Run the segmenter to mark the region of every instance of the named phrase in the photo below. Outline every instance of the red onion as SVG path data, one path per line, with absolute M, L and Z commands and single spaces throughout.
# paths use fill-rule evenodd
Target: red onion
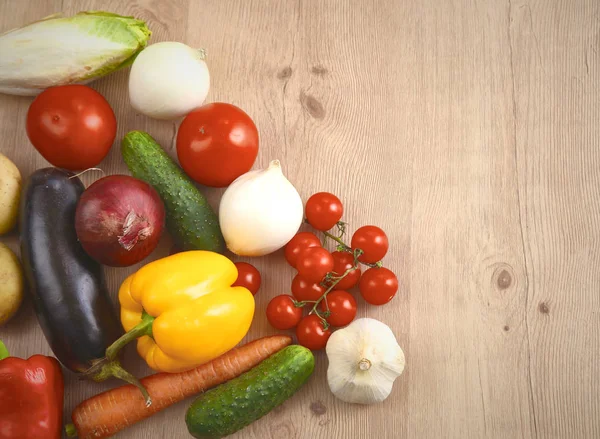
M 105 265 L 120 267 L 128 266 L 141 261 L 151 253 L 157 245 L 164 227 L 165 219 L 164 204 L 155 189 L 147 183 L 132 177 L 123 175 L 112 175 L 100 179 L 93 183 L 81 196 L 76 209 L 75 222 L 76 233 L 84 249 L 92 258 Z

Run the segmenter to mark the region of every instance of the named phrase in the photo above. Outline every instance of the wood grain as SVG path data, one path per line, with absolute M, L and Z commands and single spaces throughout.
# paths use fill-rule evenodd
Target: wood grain
M 147 19 L 155 41 L 176 40 L 207 49 L 212 83 L 208 100 L 232 102 L 251 114 L 259 129 L 262 144 L 256 168 L 277 157 L 304 199 L 320 189 L 335 192 L 344 202 L 351 231 L 363 224 L 378 224 L 388 232 L 392 248 L 384 261 L 400 277 L 401 291 L 388 306 L 370 307 L 359 298 L 359 316 L 375 317 L 391 326 L 407 356 L 407 367 L 387 401 L 377 406 L 361 407 L 340 403 L 328 390 L 325 376 L 327 361 L 324 353 L 317 353 L 317 369 L 309 384 L 281 407 L 233 437 L 244 438 L 600 438 L 600 115 L 600 3 L 595 0 L 476 0 L 368 1 L 328 2 L 324 0 L 203 2 L 189 0 L 83 1 L 6 0 L 0 3 L 0 32 L 56 12 L 103 9 Z M 29 144 L 23 127 L 30 99 L 0 95 L 0 151 L 16 163 L 24 176 L 47 164 Z M 118 139 L 133 128 L 149 131 L 172 155 L 176 124 L 150 120 L 129 108 L 126 70 L 92 83 L 114 107 L 119 122 Z M 248 339 L 275 332 L 267 324 L 263 311 L 272 296 L 288 292 L 293 273 L 279 253 L 252 261 L 263 273 L 264 284 L 257 298 L 257 313 Z M 0 329 L 0 336 L 16 356 L 50 352 L 27 300 L 15 319 Z M 186 401 L 118 435 L 124 438 L 188 437 L 183 420 Z M 116 383 L 91 384 L 67 374 L 65 422 L 76 403 Z M 126 173 L 117 144 L 100 167 L 110 173 Z M 138 267 L 105 270 L 115 300 L 118 285 Z M 132 348 L 127 350 L 124 362 L 135 374 L 149 373 Z M 167 236 L 150 259 L 164 256 L 171 244 Z M 223 190 L 204 190 L 215 207 Z M 13 233 L 1 239 L 16 250 L 19 238 Z M 87 174 L 83 179 L 87 185 L 97 177 Z

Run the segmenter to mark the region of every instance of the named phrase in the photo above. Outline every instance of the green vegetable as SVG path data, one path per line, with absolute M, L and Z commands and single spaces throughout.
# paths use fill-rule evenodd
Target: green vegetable
M 189 432 L 196 438 L 220 438 L 234 433 L 260 418 L 292 396 L 307 380 L 314 370 L 314 357 L 310 350 L 298 345 L 291 345 L 273 355 L 248 372 L 220 386 L 205 393 L 194 401 L 186 413 L 186 422 Z
M 9 357 L 9 353 L 6 347 L 2 341 L 0 341 L 0 360 Z
M 149 134 L 139 131 L 131 131 L 124 138 L 122 142 L 122 155 L 133 176 L 147 182 L 155 188 L 161 197 L 165 205 L 167 218 L 166 225 L 174 240 L 176 245 L 183 250 L 206 250 L 218 252 L 222 252 L 224 244 L 217 217 L 205 198 L 187 176 Z
M 32 96 L 36 95 L 48 87 L 76 83 L 87 82 L 110 73 L 130 64 L 138 53 L 145 47 L 151 34 L 144 21 L 107 12 L 97 11 L 88 11 L 69 17 L 56 14 L 18 29 L 10 31 L 0 36 L 0 93 Z

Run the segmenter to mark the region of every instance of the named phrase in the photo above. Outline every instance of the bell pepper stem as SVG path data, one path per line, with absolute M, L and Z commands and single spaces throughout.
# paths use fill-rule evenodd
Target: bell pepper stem
M 110 360 L 116 359 L 119 352 L 125 345 L 138 338 L 146 335 L 148 336 L 152 336 L 152 324 L 155 318 L 144 312 L 142 315 L 142 319 L 140 323 L 135 326 L 114 342 L 106 349 L 106 357 Z
M 8 351 L 6 347 L 2 341 L 0 341 L 0 360 L 2 360 L 10 356 Z
M 146 406 L 149 407 L 152 403 L 151 399 L 146 389 L 137 378 L 123 368 L 120 364 L 118 360 L 109 360 L 109 361 L 101 365 L 100 371 L 93 375 L 93 381 L 101 382 L 111 377 L 115 377 L 135 386 L 140 390 L 146 402 Z
M 65 431 L 68 437 L 76 437 L 77 435 L 77 431 L 75 426 L 73 425 L 75 424 L 67 424 L 65 427 Z

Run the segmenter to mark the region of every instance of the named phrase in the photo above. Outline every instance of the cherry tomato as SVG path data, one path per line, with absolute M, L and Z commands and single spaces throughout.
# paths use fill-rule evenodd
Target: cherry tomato
M 387 236 L 383 230 L 375 226 L 369 225 L 359 228 L 353 235 L 351 241 L 351 246 L 353 249 L 360 248 L 364 253 L 359 257 L 359 261 L 367 263 L 375 263 L 381 260 L 387 252 L 389 245 Z
M 311 350 L 318 350 L 323 349 L 326 345 L 328 340 L 331 335 L 331 329 L 324 329 L 322 320 L 318 316 L 313 314 L 301 319 L 296 328 L 296 334 L 299 344 Z
M 356 301 L 352 295 L 346 291 L 340 290 L 336 290 L 329 293 L 325 299 L 319 304 L 320 311 L 325 312 L 328 306 L 331 313 L 327 319 L 330 325 L 337 327 L 345 326 L 354 320 L 357 310 L 357 306 Z M 326 300 L 328 304 L 324 304 Z
M 266 310 L 267 319 L 274 328 L 282 330 L 290 329 L 296 326 L 302 318 L 303 308 L 295 306 L 293 297 L 288 295 L 280 295 L 273 298 L 269 303 Z
M 387 268 L 382 267 L 380 268 L 371 268 L 365 271 L 360 280 L 359 285 L 360 292 L 365 301 L 374 305 L 382 305 L 390 301 L 395 295 L 398 289 L 398 280 L 395 274 Z
M 232 183 L 236 178 L 250 170 L 258 154 L 259 137 L 257 128 L 251 118 L 241 109 L 233 105 L 225 103 L 212 103 L 201 107 L 187 115 L 179 127 L 176 144 L 179 161 L 183 169 L 192 179 L 201 184 L 216 187 L 225 187 Z
M 261 276 L 259 271 L 252 265 L 248 263 L 244 262 L 236 262 L 235 265 L 238 271 L 238 276 L 233 286 L 241 286 L 246 288 L 253 294 L 251 295 L 256 295 L 260 287 L 261 283 Z
M 343 206 L 339 198 L 332 194 L 327 192 L 320 192 L 311 196 L 306 203 L 305 211 L 306 217 L 311 226 L 318 230 L 324 231 L 331 230 L 341 218 L 343 214 Z
M 319 283 L 311 281 L 307 279 L 300 274 L 297 274 L 294 278 L 292 282 L 291 289 L 293 296 L 299 301 L 316 301 L 324 294 L 325 290 Z
M 314 233 L 308 232 L 300 232 L 295 235 L 288 243 L 285 247 L 285 257 L 289 265 L 295 268 L 297 259 L 299 253 L 306 248 L 311 247 L 321 247 L 321 243 L 318 237 Z
M 332 256 L 334 260 L 333 276 L 342 276 L 346 271 L 354 266 L 354 256 L 350 253 L 337 251 L 332 253 Z M 361 269 L 360 266 L 351 271 L 335 285 L 334 289 L 346 290 L 355 286 L 359 281 L 361 274 Z
M 333 270 L 334 262 L 332 255 L 328 250 L 322 247 L 309 247 L 301 251 L 297 257 L 296 266 L 297 269 L 300 274 L 307 279 L 314 282 L 320 282 L 324 278 L 326 274 Z
M 101 162 L 110 150 L 116 135 L 117 124 L 115 114 L 107 101 L 101 94 L 89 87 L 81 85 L 65 85 L 47 89 L 37 96 L 30 106 L 27 114 L 26 129 L 29 139 L 33 145 L 44 158 L 54 166 L 72 170 L 81 170 L 96 166 Z

